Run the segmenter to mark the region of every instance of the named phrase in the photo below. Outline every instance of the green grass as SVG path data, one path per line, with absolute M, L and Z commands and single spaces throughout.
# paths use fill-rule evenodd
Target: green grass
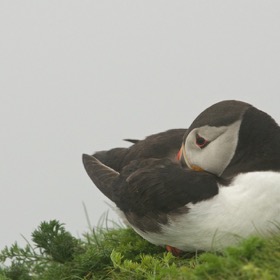
M 80 239 L 73 237 L 62 224 L 54 220 L 47 222 L 43 222 L 32 234 L 32 242 L 22 248 L 15 243 L 11 246 L 3 249 L 0 254 L 0 260 L 2 264 L 0 270 L 0 280 L 23 280 L 38 279 L 42 280 L 83 279 L 204 279 L 280 279 L 280 235 L 267 239 L 252 237 L 244 241 L 240 246 L 228 248 L 219 253 L 186 254 L 179 258 L 173 256 L 162 248 L 153 245 L 144 240 L 130 229 L 125 228 L 105 229 L 99 228 L 92 232 L 87 233 Z M 10 266 L 4 266 L 5 260 L 10 260 Z

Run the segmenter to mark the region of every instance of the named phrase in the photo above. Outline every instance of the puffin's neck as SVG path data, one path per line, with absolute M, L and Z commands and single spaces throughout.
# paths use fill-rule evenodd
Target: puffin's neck
M 231 178 L 240 173 L 243 173 L 257 171 L 280 171 L 280 129 L 276 122 L 267 114 L 252 107 L 244 114 L 244 118 L 241 125 L 239 133 L 239 139 L 235 154 L 232 160 L 221 176 L 224 178 Z

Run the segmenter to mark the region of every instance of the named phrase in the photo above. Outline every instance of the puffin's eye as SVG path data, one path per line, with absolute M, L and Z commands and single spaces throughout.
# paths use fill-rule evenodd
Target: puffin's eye
M 196 145 L 202 149 L 202 148 L 206 147 L 209 143 L 210 142 L 205 139 L 206 138 L 201 137 L 198 133 L 196 136 Z

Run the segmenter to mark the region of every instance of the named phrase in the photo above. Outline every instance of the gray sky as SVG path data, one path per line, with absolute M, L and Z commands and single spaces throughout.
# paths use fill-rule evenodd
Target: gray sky
M 22 240 L 20 233 L 30 239 L 30 234 L 42 220 L 59 219 L 74 235 L 80 235 L 88 229 L 82 203 L 86 204 L 92 224 L 96 225 L 100 217 L 108 208 L 105 197 L 94 187 L 83 168 L 80 154 L 127 145 L 122 138 L 142 138 L 150 134 L 172 128 L 187 127 L 202 110 L 220 100 L 235 99 L 246 101 L 267 112 L 279 122 L 280 86 L 280 1 L 208 1 L 144 1 L 119 0 L 105 1 L 76 1 L 68 0 L 17 1 L 0 1 L 0 123 L 1 134 L 0 183 L 1 189 L 0 204 L 1 222 L 0 247 Z M 116 215 L 110 210 L 110 217 L 117 220 Z

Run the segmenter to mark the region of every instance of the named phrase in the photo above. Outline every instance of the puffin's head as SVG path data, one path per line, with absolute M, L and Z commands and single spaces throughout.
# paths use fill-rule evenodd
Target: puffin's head
M 180 155 L 182 163 L 187 164 L 189 168 L 198 171 L 205 171 L 213 174 L 219 177 L 224 177 L 225 174 L 230 177 L 234 173 L 242 172 L 242 167 L 239 168 L 236 162 L 240 161 L 240 157 L 246 154 L 246 146 L 240 144 L 240 137 L 241 125 L 242 127 L 242 136 L 247 142 L 247 138 L 254 137 L 250 130 L 255 128 L 250 128 L 250 125 L 243 125 L 246 113 L 246 119 L 253 119 L 252 112 L 257 111 L 261 113 L 253 120 L 255 124 L 258 118 L 262 117 L 264 113 L 258 110 L 249 104 L 243 102 L 230 100 L 217 103 L 203 111 L 193 122 L 184 137 Z M 228 173 L 229 167 L 231 167 L 230 171 Z M 237 157 L 237 149 L 239 154 Z M 233 164 L 234 168 L 232 169 Z

